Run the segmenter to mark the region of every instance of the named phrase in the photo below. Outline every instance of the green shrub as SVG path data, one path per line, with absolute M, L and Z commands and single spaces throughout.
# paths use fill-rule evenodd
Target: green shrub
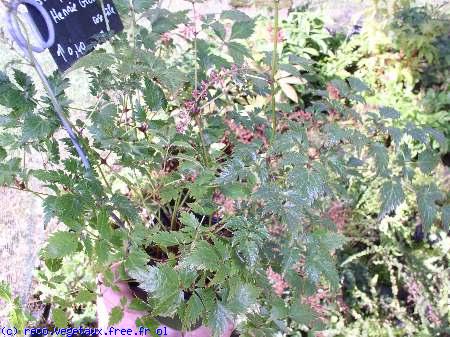
M 278 332 L 294 336 L 323 329 L 325 316 L 321 302 L 340 289 L 340 276 L 335 266 L 336 252 L 346 241 L 328 211 L 337 202 L 358 202 L 354 189 L 363 186 L 367 177 L 378 180 L 380 185 L 377 216 L 379 220 L 394 212 L 407 198 L 405 189 L 413 191 L 417 197 L 419 213 L 426 232 L 437 222 L 446 223 L 448 219 L 445 195 L 430 181 L 415 183 L 414 176 L 428 176 L 434 172 L 439 154 L 445 147 L 445 137 L 436 130 L 411 124 L 396 127 L 399 111 L 385 106 L 364 111 L 366 85 L 357 78 L 334 79 L 325 86 L 307 85 L 308 77 L 315 81 L 314 62 L 292 53 L 279 54 L 276 18 L 273 25 L 273 50 L 254 58 L 246 43 L 254 31 L 255 21 L 239 11 L 227 11 L 190 22 L 185 12 L 172 13 L 158 7 L 135 3 L 123 17 L 128 30 L 114 37 L 109 45 L 88 55 L 76 65 L 89 73 L 91 95 L 95 102 L 83 117 L 71 123 L 87 154 L 92 170 L 85 171 L 69 139 L 58 137 L 59 125 L 53 111 L 56 97 L 66 114 L 82 102 L 68 103 L 65 91 L 70 85 L 68 79 L 56 74 L 49 79 L 57 97 L 49 90 L 44 98 L 36 91 L 34 81 L 24 72 L 12 67 L 0 75 L 0 104 L 8 110 L 1 117 L 1 145 L 0 184 L 30 191 L 29 180 L 33 177 L 43 182 L 51 193 L 42 197 L 47 220 L 55 217 L 68 228 L 51 234 L 42 256 L 47 266 L 61 267 L 65 258 L 84 252 L 96 272 L 102 273 L 106 286 L 114 286 L 115 280 L 110 266 L 121 261 L 120 279 L 136 281 L 148 295 L 144 300 L 134 299 L 132 305 L 146 311 L 145 323 L 168 322 L 167 318 L 180 319 L 180 325 L 185 331 L 199 322 L 211 327 L 217 336 L 226 328 L 228 321 L 240 318 L 239 329 L 243 336 L 270 336 Z M 46 166 L 40 169 L 28 169 L 21 153 L 33 148 L 45 158 Z M 285 84 L 302 82 L 309 99 L 297 102 Z M 53 299 L 61 308 L 73 305 L 70 296 L 60 300 L 51 293 Z M 59 276 L 42 276 L 48 288 Z M 120 320 L 121 315 L 114 315 L 110 323 Z M 120 314 L 123 304 L 113 311 Z

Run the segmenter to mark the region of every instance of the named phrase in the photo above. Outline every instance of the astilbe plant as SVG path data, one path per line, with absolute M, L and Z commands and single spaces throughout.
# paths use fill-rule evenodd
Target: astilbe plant
M 53 233 L 42 255 L 47 264 L 56 265 L 66 257 L 83 250 L 107 285 L 114 286 L 115 278 L 109 266 L 121 261 L 120 277 L 131 281 L 148 294 L 148 298 L 134 300 L 130 306 L 149 312 L 139 324 L 149 324 L 170 317 L 179 317 L 185 330 L 200 322 L 212 328 L 215 335 L 220 334 L 230 321 L 239 322 L 238 329 L 244 336 L 270 336 L 279 330 L 287 335 L 322 329 L 326 317 L 325 302 L 341 284 L 334 263 L 334 253 L 345 241 L 339 230 L 357 197 L 349 192 L 360 178 L 370 176 L 382 179 L 379 219 L 392 212 L 404 201 L 404 185 L 418 190 L 417 199 L 424 225 L 429 227 L 436 219 L 442 194 L 433 185 L 413 186 L 412 179 L 418 165 L 425 175 L 432 173 L 435 141 L 444 143 L 436 130 L 409 125 L 403 129 L 395 127 L 396 111 L 384 106 L 362 115 L 358 112 L 364 104 L 362 93 L 369 88 L 355 78 L 331 81 L 324 90 L 309 90 L 304 105 L 297 105 L 286 99 L 275 102 L 278 86 L 277 68 L 289 72 L 292 77 L 301 78 L 311 69 L 309 61 L 295 55 L 276 56 L 277 50 L 255 61 L 245 42 L 253 33 L 254 21 L 242 12 L 230 11 L 204 17 L 189 36 L 178 35 L 180 25 L 190 27 L 186 12 L 173 13 L 153 6 L 138 20 L 130 19 L 131 35 L 122 33 L 113 38 L 108 50 L 99 48 L 77 64 L 90 75 L 90 90 L 95 99 L 86 116 L 74 122 L 74 128 L 92 164 L 93 172 L 87 175 L 69 141 L 57 136 L 58 126 L 48 97 L 39 98 L 31 77 L 17 69 L 10 69 L 0 76 L 0 104 L 9 110 L 1 116 L 0 155 L 0 184 L 29 191 L 29 178 L 36 177 L 50 189 L 43 202 L 47 221 L 56 216 L 68 229 Z M 18 154 L 29 149 L 41 152 L 47 162 L 43 169 L 29 169 Z M 70 85 L 67 79 L 55 74 L 50 81 L 67 113 L 70 109 L 64 90 Z M 405 141 L 409 137 L 422 144 L 423 151 L 413 157 Z M 124 20 L 145 11 L 137 5 L 130 14 L 122 14 Z M 384 143 L 391 139 L 397 155 L 393 158 Z M 122 317 L 118 314 L 111 318 L 111 325 Z M 278 59 L 291 62 L 278 64 Z

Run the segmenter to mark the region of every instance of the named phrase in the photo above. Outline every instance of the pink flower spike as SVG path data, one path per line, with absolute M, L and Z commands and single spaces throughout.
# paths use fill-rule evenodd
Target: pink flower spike
M 284 292 L 289 286 L 289 284 L 285 281 L 281 275 L 273 271 L 271 267 L 269 267 L 266 271 L 266 275 L 269 280 L 276 295 L 280 297 L 282 296 Z

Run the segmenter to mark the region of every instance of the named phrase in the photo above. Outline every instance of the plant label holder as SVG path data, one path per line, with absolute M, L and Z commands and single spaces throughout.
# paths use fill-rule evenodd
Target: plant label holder
M 116 8 L 111 0 L 100 1 L 99 5 L 96 0 L 75 0 L 71 1 L 63 0 L 17 0 L 10 5 L 16 10 L 20 4 L 24 4 L 27 8 L 34 30 L 37 30 L 43 42 L 39 49 L 32 49 L 39 52 L 48 49 L 60 71 L 64 71 L 71 67 L 76 61 L 93 50 L 97 44 L 103 42 L 110 36 L 123 30 L 123 25 Z M 16 26 L 14 30 L 19 33 L 14 39 L 24 40 Z

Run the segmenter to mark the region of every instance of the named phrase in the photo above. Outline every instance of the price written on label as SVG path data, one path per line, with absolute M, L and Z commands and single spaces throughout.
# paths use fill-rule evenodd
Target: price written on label
M 107 32 L 109 27 L 109 34 L 119 32 L 123 30 L 123 25 L 117 10 L 111 0 L 103 0 L 103 7 L 95 0 L 38 0 L 39 4 L 45 8 L 51 18 L 55 31 L 55 42 L 53 46 L 49 48 L 50 52 L 58 67 L 62 71 L 66 70 L 81 57 L 92 51 L 99 40 L 99 37 Z M 39 12 L 33 7 L 29 6 L 28 9 L 33 20 L 44 40 L 48 37 L 48 31 L 45 22 Z

